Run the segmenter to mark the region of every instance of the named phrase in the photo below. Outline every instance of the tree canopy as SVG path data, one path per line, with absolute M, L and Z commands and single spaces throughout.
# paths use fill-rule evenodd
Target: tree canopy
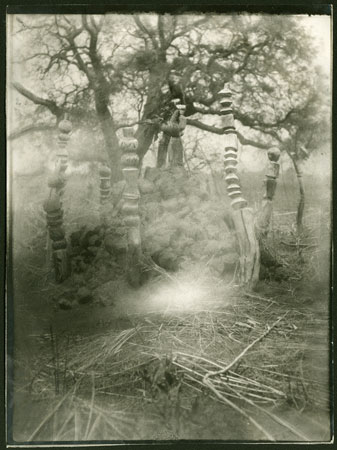
M 299 17 L 276 15 L 182 15 L 158 14 L 88 16 L 84 15 L 16 15 L 12 27 L 15 52 L 15 63 L 20 65 L 23 80 L 13 78 L 13 86 L 36 106 L 30 114 L 31 127 L 50 127 L 53 123 L 45 112 L 59 120 L 66 111 L 76 126 L 100 125 L 114 176 L 118 178 L 120 154 L 116 132 L 122 125 L 134 123 L 138 125 L 139 155 L 141 160 L 160 131 L 160 126 L 172 113 L 172 99 L 177 98 L 186 105 L 187 126 L 222 135 L 225 131 L 224 118 L 219 119 L 219 90 L 228 82 L 233 93 L 235 119 L 239 122 L 239 139 L 243 145 L 248 144 L 267 149 L 275 141 L 288 149 L 297 139 L 309 152 L 318 145 L 315 129 L 328 130 L 326 80 L 315 62 L 315 41 L 302 25 Z M 24 117 L 23 124 L 28 133 L 30 125 Z

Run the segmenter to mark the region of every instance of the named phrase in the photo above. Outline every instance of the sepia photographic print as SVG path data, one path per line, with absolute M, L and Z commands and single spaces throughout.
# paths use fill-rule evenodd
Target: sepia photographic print
M 332 443 L 332 394 L 330 336 L 332 157 L 331 136 L 332 72 L 331 14 L 311 14 L 247 12 L 181 13 L 140 12 L 88 14 L 84 7 L 82 13 L 7 13 L 7 45 L 6 121 L 7 131 L 7 275 L 6 438 L 8 446 L 100 444 L 172 441 Z

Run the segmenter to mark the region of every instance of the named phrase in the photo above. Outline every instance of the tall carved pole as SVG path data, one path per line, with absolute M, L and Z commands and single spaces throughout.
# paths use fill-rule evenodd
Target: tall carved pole
M 99 171 L 100 181 L 100 214 L 101 220 L 103 224 L 106 223 L 107 217 L 106 212 L 106 205 L 109 199 L 111 192 L 111 170 L 107 165 L 103 164 L 100 167 Z
M 63 187 L 58 191 L 61 197 L 64 193 L 65 181 L 65 173 L 68 166 L 68 156 L 67 145 L 70 138 L 70 134 L 72 130 L 72 123 L 68 120 L 66 114 L 65 117 L 59 124 L 58 127 L 59 134 L 58 135 L 58 141 L 57 164 L 57 171 L 61 179 L 63 179 L 64 181 Z
M 62 199 L 64 192 L 66 182 L 65 173 L 68 166 L 68 153 L 66 148 L 69 140 L 72 129 L 72 124 L 66 117 L 58 124 L 58 148 L 55 172 L 48 178 L 48 185 L 50 189 L 50 195 L 44 204 L 44 208 L 47 215 L 47 226 L 48 230 L 46 250 L 47 250 L 47 264 L 52 260 L 54 268 L 56 281 L 61 282 L 65 280 L 70 274 L 70 266 L 67 251 L 67 244 L 63 227 L 63 218 Z
M 239 258 L 240 268 L 239 270 L 240 284 L 247 288 L 253 288 L 259 278 L 260 264 L 260 254 L 259 245 L 255 231 L 254 218 L 252 209 L 247 207 L 247 203 L 242 194 L 240 182 L 237 172 L 237 159 L 238 147 L 237 138 L 232 107 L 232 95 L 230 90 L 225 86 L 223 90 L 219 92 L 221 107 L 221 115 L 226 116 L 227 128 L 226 132 L 227 138 L 227 142 L 225 148 L 225 169 L 228 194 L 231 200 L 232 213 L 239 249 Z
M 142 257 L 140 228 L 139 201 L 140 196 L 138 187 L 139 165 L 139 158 L 136 153 L 138 145 L 137 141 L 134 137 L 133 128 L 123 128 L 123 139 L 120 140 L 120 147 L 123 153 L 122 158 L 123 175 L 126 182 L 125 189 L 123 193 L 123 199 L 124 203 L 122 209 L 125 224 L 127 228 L 127 252 L 126 263 L 127 277 L 129 284 L 137 288 L 141 283 L 141 261 Z
M 67 251 L 67 243 L 63 226 L 63 212 L 59 194 L 53 189 L 49 198 L 45 201 L 43 206 L 46 213 L 47 223 L 49 235 L 52 242 L 52 258 L 54 267 L 56 283 L 63 282 L 70 274 L 70 266 Z
M 269 160 L 268 169 L 266 174 L 265 185 L 265 194 L 263 199 L 262 206 L 257 222 L 257 227 L 258 237 L 262 238 L 267 236 L 269 230 L 272 214 L 273 204 L 273 200 L 275 193 L 277 183 L 277 179 L 279 175 L 279 170 L 280 166 L 278 162 L 280 157 L 280 151 L 277 147 L 273 147 L 268 150 L 267 156 Z

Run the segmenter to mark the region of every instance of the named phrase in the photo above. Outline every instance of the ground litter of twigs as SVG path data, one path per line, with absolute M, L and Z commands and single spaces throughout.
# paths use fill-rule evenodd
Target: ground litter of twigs
M 42 414 L 41 421 L 32 415 L 25 428 L 18 434 L 18 440 L 28 441 L 121 440 L 138 439 L 299 440 L 329 440 L 329 412 L 329 396 L 326 373 L 327 369 L 328 323 L 327 311 L 318 311 L 308 299 L 289 294 L 284 285 L 274 297 L 243 292 L 234 285 L 226 283 L 205 273 L 194 274 L 182 272 L 174 275 L 162 274 L 137 291 L 131 289 L 113 293 L 115 301 L 112 307 L 101 308 L 99 316 L 89 305 L 79 310 L 57 312 L 52 326 L 36 338 L 40 350 L 27 362 L 31 375 L 30 382 L 23 391 L 38 403 L 48 401 L 49 415 Z M 92 322 L 86 329 L 80 318 L 81 313 L 88 317 L 90 307 L 96 324 L 93 331 Z M 325 348 L 320 367 L 312 367 L 319 361 L 311 357 L 316 347 L 320 353 Z M 74 315 L 74 327 L 68 331 Z M 67 314 L 66 326 L 61 327 Z M 314 412 L 320 410 L 319 420 Z

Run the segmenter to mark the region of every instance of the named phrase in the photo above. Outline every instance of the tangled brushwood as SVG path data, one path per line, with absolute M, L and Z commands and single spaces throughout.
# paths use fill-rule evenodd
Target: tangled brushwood
M 53 399 L 57 393 L 59 401 L 40 425 L 31 433 L 30 440 L 42 440 L 49 434 L 53 415 L 57 416 L 58 426 L 54 440 L 100 439 L 145 439 L 154 437 L 146 434 L 150 427 L 159 427 L 168 438 L 223 438 L 223 428 L 218 426 L 222 414 L 229 410 L 246 418 L 255 430 L 257 439 L 275 440 L 273 434 L 266 425 L 265 417 L 287 431 L 291 439 L 307 440 L 308 436 L 277 414 L 278 408 L 286 404 L 291 405 L 299 411 L 310 409 L 328 409 L 329 399 L 328 387 L 307 373 L 310 363 L 306 360 L 304 335 L 310 339 L 310 333 L 317 333 L 326 326 L 327 317 L 309 312 L 300 312 L 286 300 L 281 298 L 273 299 L 251 294 L 242 295 L 237 291 L 228 289 L 222 293 L 231 297 L 231 305 L 225 308 L 220 298 L 200 304 L 192 311 L 183 312 L 173 309 L 161 314 L 157 312 L 128 316 L 129 326 L 124 329 L 113 329 L 96 336 L 54 335 L 53 330 L 41 337 L 41 353 L 30 364 L 34 374 L 29 387 L 32 397 Z M 209 416 L 209 408 L 214 412 Z

